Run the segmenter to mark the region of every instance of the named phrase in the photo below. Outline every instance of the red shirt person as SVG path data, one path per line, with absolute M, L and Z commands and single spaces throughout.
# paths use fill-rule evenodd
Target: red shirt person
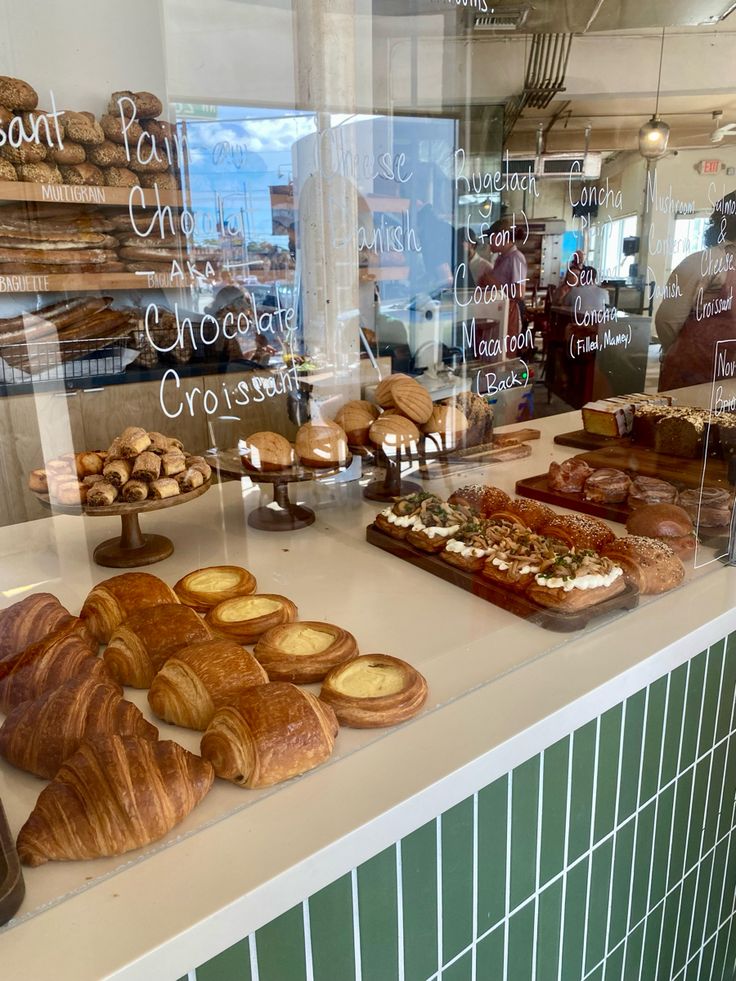
M 509 314 L 508 333 L 510 337 L 521 332 L 522 322 L 519 305 L 524 299 L 527 276 L 527 262 L 525 257 L 515 244 L 516 226 L 507 219 L 500 219 L 492 225 L 489 234 L 489 243 L 490 251 L 498 256 L 491 270 L 484 270 L 478 278 L 478 285 L 482 287 L 495 287 L 509 298 Z

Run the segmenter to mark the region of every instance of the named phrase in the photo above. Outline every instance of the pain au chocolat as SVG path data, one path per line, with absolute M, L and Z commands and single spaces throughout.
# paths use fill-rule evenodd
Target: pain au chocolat
M 322 680 L 331 669 L 358 656 L 357 642 L 350 632 L 332 624 L 314 621 L 299 621 L 279 625 L 268 630 L 258 641 L 254 649 L 254 654 L 272 681 L 287 681 L 299 684 L 305 684 Z
M 271 628 L 296 619 L 298 612 L 296 605 L 283 595 L 263 593 L 232 598 L 218 604 L 207 613 L 206 622 L 217 634 L 234 640 L 242 644 L 253 643 Z
M 418 713 L 426 700 L 428 691 L 426 680 L 418 671 L 405 661 L 385 654 L 367 654 L 333 668 L 325 678 L 320 694 L 320 699 L 332 706 L 340 724 L 357 728 L 368 728 L 390 726 L 405 721 Z
M 257 587 L 256 579 L 249 571 L 241 567 L 228 565 L 201 568 L 187 574 L 175 584 L 174 591 L 182 604 L 204 613 L 226 600 L 254 593 Z

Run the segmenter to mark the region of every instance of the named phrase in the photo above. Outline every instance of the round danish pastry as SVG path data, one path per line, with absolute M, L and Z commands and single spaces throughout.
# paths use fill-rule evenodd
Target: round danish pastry
M 631 486 L 631 481 L 624 471 L 613 468 L 602 468 L 596 470 L 584 483 L 584 496 L 586 500 L 599 503 L 620 503 L 626 500 Z
M 628 497 L 629 508 L 635 508 L 647 504 L 676 504 L 678 493 L 676 488 L 671 484 L 661 479 L 644 476 L 638 476 L 633 479 Z
M 338 626 L 318 621 L 300 621 L 282 624 L 268 630 L 255 645 L 254 654 L 272 681 L 287 681 L 298 684 L 305 684 L 321 681 L 332 668 L 355 658 L 358 654 L 357 643 L 353 635 Z
M 548 484 L 551 489 L 566 493 L 577 493 L 581 492 L 588 478 L 593 474 L 594 470 L 584 461 L 576 457 L 572 457 L 559 464 L 555 462 L 551 463 L 548 472 Z
M 295 620 L 298 613 L 296 605 L 286 597 L 276 594 L 253 594 L 231 598 L 220 603 L 208 612 L 205 619 L 208 624 L 218 635 L 233 639 L 242 644 L 254 643 L 268 630 L 280 624 Z
M 693 521 L 697 521 L 699 527 L 708 528 L 723 527 L 729 525 L 731 517 L 732 501 L 730 494 L 723 488 L 705 487 L 701 489 L 691 489 L 681 492 L 678 499 L 678 505 L 685 510 Z
M 206 612 L 226 600 L 253 594 L 257 587 L 256 578 L 245 568 L 229 565 L 203 567 L 190 573 L 180 579 L 174 586 L 174 590 L 180 602 L 200 612 Z
M 426 680 L 418 671 L 405 661 L 385 654 L 368 654 L 356 658 L 331 670 L 324 680 L 319 698 L 332 707 L 340 724 L 357 728 L 370 728 L 394 725 L 407 720 L 417 714 L 425 703 L 428 692 Z

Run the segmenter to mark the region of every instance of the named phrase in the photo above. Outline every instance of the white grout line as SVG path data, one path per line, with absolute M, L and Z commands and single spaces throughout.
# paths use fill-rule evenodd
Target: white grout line
M 733 918 L 735 914 L 732 912 L 729 916 L 728 920 L 724 920 L 716 929 L 712 935 L 705 941 L 702 947 L 691 956 L 677 974 L 673 977 L 672 981 L 676 981 L 685 975 L 689 966 L 696 958 L 701 957 L 702 959 L 702 952 L 725 925 L 727 922 L 731 921 L 731 926 L 733 923 Z
M 197 981 L 197 976 L 195 968 L 194 970 L 190 970 L 187 974 L 187 981 Z
M 642 725 L 641 751 L 639 761 L 639 770 L 637 783 L 636 804 L 636 820 L 634 826 L 634 832 L 632 850 L 632 864 L 626 918 L 626 930 L 628 931 L 630 922 L 636 869 L 636 858 L 640 818 L 640 814 L 638 809 L 640 805 L 644 755 L 646 744 L 646 738 L 649 704 L 651 685 L 646 690 L 643 720 Z M 623 960 L 625 965 L 627 956 L 629 932 L 627 932 L 624 945 Z
M 442 889 L 443 885 L 442 864 L 442 816 L 440 813 L 435 820 L 436 836 L 436 882 L 437 904 L 437 970 L 439 976 L 443 966 L 443 910 Z
M 477 945 L 476 940 L 478 932 L 478 874 L 479 844 L 478 813 L 479 807 L 478 792 L 473 794 L 473 852 L 472 867 L 473 871 L 472 892 L 472 941 L 471 964 L 471 981 L 477 981 Z
M 593 777 L 590 816 L 590 829 L 588 853 L 591 857 L 588 870 L 586 890 L 584 919 L 582 924 L 583 932 L 582 968 L 584 973 L 587 956 L 589 911 L 593 866 L 592 856 L 594 844 L 595 814 L 595 808 L 597 796 L 597 790 L 600 748 L 600 731 L 601 717 L 597 716 L 596 721 Z
M 353 933 L 355 978 L 355 981 L 362 981 L 362 964 L 361 945 L 359 899 L 358 889 L 357 868 L 351 871 L 351 887 L 352 909 Z
M 731 917 L 726 943 L 726 949 L 724 955 L 724 960 L 720 981 L 731 981 L 731 978 L 726 979 L 726 972 L 728 968 L 728 951 L 729 953 L 731 935 L 734 921 Z
M 302 907 L 304 942 L 305 967 L 306 981 L 314 981 L 314 972 L 312 946 L 309 900 L 303 900 Z
M 507 815 L 506 840 L 505 896 L 504 941 L 503 974 L 503 981 L 509 981 L 508 970 L 509 937 L 510 903 L 511 863 L 512 841 L 513 809 L 513 769 L 508 773 L 507 782 Z
M 569 872 L 569 840 L 573 760 L 573 752 L 575 732 L 569 735 L 568 758 L 568 765 L 566 795 L 565 830 L 563 859 L 562 882 L 561 910 L 560 915 L 559 944 L 557 981 L 562 981 L 562 971 L 564 940 L 564 931 L 567 879 L 566 869 Z
M 403 904 L 403 879 L 402 846 L 401 839 L 395 844 L 397 895 L 397 945 L 398 967 L 398 981 L 404 981 L 405 973 L 404 927 Z
M 251 977 L 251 981 L 259 981 L 259 970 L 257 950 L 256 937 L 255 933 L 251 933 L 248 938 L 249 946 L 249 953 Z
M 608 950 L 610 941 L 610 929 L 616 853 L 618 836 L 615 830 L 618 826 L 622 769 L 624 739 L 625 731 L 627 700 L 625 700 L 622 705 L 620 734 L 616 784 L 616 791 L 612 838 L 611 869 L 611 875 L 609 885 L 606 931 L 604 946 L 604 958 Z M 604 975 L 602 981 L 605 981 L 608 961 L 604 967 Z M 608 840 L 606 835 L 602 841 Z M 599 847 L 603 842 L 598 842 Z
M 539 919 L 539 905 L 538 898 L 540 890 L 541 868 L 541 850 L 543 819 L 543 792 L 544 786 L 545 752 L 543 751 L 539 757 L 538 794 L 535 865 L 535 901 L 533 927 L 532 960 L 532 966 L 531 981 L 536 981 L 537 965 L 537 954 Z

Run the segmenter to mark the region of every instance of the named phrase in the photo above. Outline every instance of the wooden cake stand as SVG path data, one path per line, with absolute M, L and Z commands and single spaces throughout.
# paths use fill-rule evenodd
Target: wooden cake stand
M 170 539 L 162 535 L 142 533 L 139 523 L 139 514 L 165 509 L 185 503 L 203 495 L 211 487 L 211 479 L 194 490 L 172 497 L 159 500 L 151 499 L 138 503 L 124 503 L 94 508 L 60 504 L 49 499 L 48 495 L 40 494 L 35 495 L 44 506 L 57 513 L 103 517 L 116 516 L 121 518 L 122 525 L 120 537 L 104 541 L 95 547 L 93 554 L 94 561 L 101 566 L 113 568 L 131 568 L 153 564 L 165 559 L 173 553 L 174 545 Z

